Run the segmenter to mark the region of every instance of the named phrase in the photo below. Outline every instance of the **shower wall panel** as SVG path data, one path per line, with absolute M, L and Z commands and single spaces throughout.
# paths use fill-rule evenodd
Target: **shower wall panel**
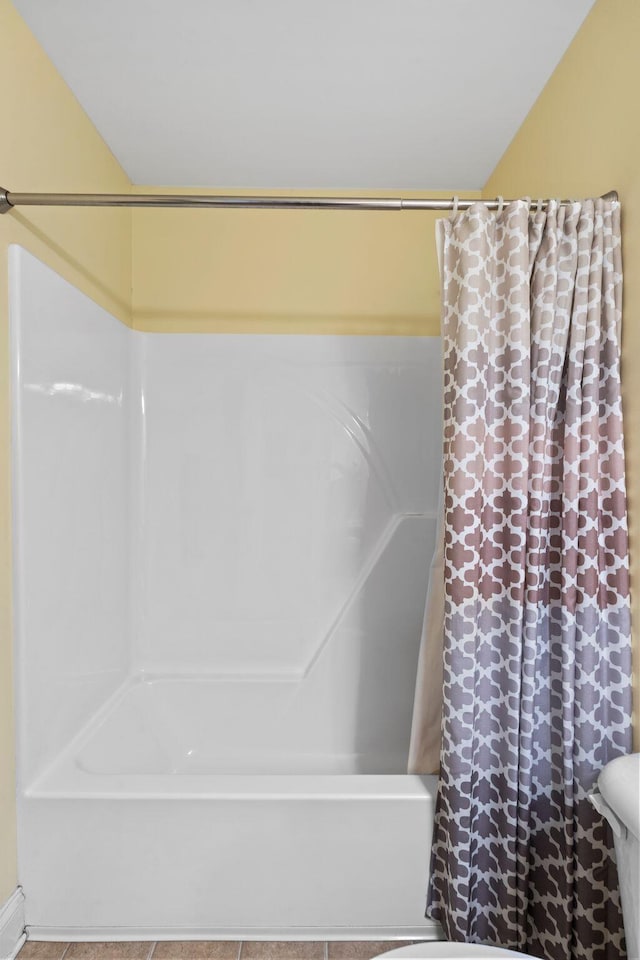
M 400 774 L 406 769 L 412 701 L 429 566 L 434 544 L 441 442 L 439 341 L 435 338 L 144 334 L 126 328 L 26 252 L 12 250 L 12 320 L 14 329 L 16 600 L 21 772 L 28 786 L 89 722 L 103 723 L 105 702 L 115 690 L 126 704 L 144 703 L 144 744 L 170 730 L 172 769 Z M 188 730 L 188 716 L 210 734 L 203 744 Z M 148 694 L 127 691 L 149 683 Z
M 403 772 L 405 766 L 418 648 L 435 527 L 440 469 L 440 344 L 435 338 L 143 334 L 141 365 L 144 419 L 138 553 L 139 581 L 135 656 L 138 669 L 149 677 L 205 678 L 229 684 L 216 695 L 217 730 L 225 729 L 225 742 L 216 746 L 247 770 L 256 751 L 279 754 L 278 768 L 307 753 L 307 762 L 324 769 L 323 757 L 340 756 L 342 765 L 368 772 Z
M 10 250 L 10 276 L 13 377 L 14 622 L 16 637 L 19 775 L 22 782 L 31 781 L 124 679 L 130 660 L 128 548 L 128 432 L 129 329 L 28 253 L 14 245 Z
M 144 348 L 144 406 L 146 413 L 142 525 L 144 575 L 138 655 L 140 665 L 163 672 L 202 671 L 220 676 L 300 677 L 318 659 L 328 638 L 362 590 L 364 578 L 402 533 L 403 521 L 419 528 L 436 510 L 440 436 L 439 401 L 439 341 L 428 338 L 186 335 L 146 334 Z M 388 603 L 393 603 L 392 581 L 383 585 Z M 398 557 L 398 576 L 408 574 Z

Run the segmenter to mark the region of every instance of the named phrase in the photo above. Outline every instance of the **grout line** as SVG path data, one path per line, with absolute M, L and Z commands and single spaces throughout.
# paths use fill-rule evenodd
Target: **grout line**
M 70 948 L 71 944 L 72 943 L 67 943 L 61 955 L 60 960 L 65 960 L 66 955 Z
M 151 960 L 155 951 L 155 950 L 157 943 L 156 941 L 152 941 L 150 944 L 149 952 L 148 952 L 146 960 Z
M 236 960 L 241 960 L 241 956 L 243 947 L 243 941 L 240 941 L 239 944 L 237 956 Z
M 324 941 L 324 960 L 329 960 L 329 945 L 328 941 Z

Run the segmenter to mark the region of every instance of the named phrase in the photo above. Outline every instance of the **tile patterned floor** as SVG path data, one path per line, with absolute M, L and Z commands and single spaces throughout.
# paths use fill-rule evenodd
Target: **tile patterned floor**
M 399 941 L 332 941 L 327 942 L 309 941 L 300 942 L 284 941 L 227 941 L 93 942 L 72 943 L 28 941 L 18 955 L 18 960 L 368 960 L 402 945 Z

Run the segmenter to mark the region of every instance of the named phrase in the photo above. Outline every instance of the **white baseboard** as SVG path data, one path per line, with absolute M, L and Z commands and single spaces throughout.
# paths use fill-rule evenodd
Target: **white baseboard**
M 24 895 L 21 887 L 17 887 L 14 892 L 0 908 L 0 960 L 13 960 L 24 943 L 26 938 L 25 925 Z
M 110 941 L 213 940 L 294 940 L 298 941 L 309 940 L 317 941 L 338 940 L 398 940 L 401 947 L 403 941 L 423 940 L 442 940 L 442 928 L 434 921 L 426 921 L 421 925 L 402 927 L 293 927 L 191 928 L 179 927 L 151 928 L 129 927 L 81 927 L 29 925 L 29 939 L 44 941 L 50 940 L 68 942 Z

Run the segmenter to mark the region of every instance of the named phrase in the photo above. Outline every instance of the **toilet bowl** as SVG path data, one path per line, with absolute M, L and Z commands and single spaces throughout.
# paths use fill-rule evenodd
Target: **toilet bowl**
M 632 960 L 640 960 L 640 753 L 618 758 L 607 765 L 600 774 L 597 789 L 590 798 L 597 810 L 608 819 L 613 831 L 628 957 Z M 514 958 L 524 958 L 526 954 L 484 945 L 433 941 L 403 947 L 379 955 L 375 960 L 463 960 Z
M 633 960 L 640 958 L 640 753 L 618 758 L 607 765 L 598 777 L 598 789 L 591 797 L 593 804 L 609 821 L 613 832 L 628 959 Z
M 522 953 L 490 946 L 474 944 L 456 943 L 441 941 L 432 941 L 419 944 L 414 944 L 390 951 L 378 956 L 375 960 L 408 960 L 412 958 L 416 960 L 477 960 L 502 960 L 502 958 L 522 958 L 526 956 Z

